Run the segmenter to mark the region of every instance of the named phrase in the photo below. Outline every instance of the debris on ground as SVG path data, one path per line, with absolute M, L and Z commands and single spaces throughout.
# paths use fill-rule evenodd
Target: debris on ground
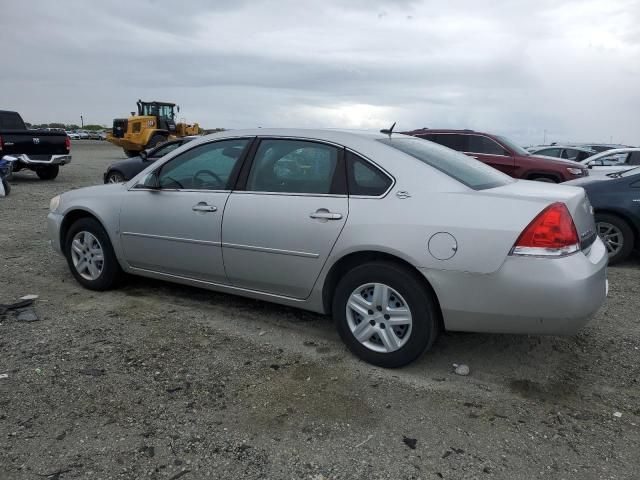
M 34 295 L 27 295 L 16 302 L 11 304 L 0 304 L 0 316 L 4 315 L 9 311 L 13 312 L 17 321 L 31 322 L 39 320 L 39 319 L 32 306 L 34 299 L 38 297 Z
M 416 448 L 417 443 L 417 439 L 404 436 L 403 437 L 403 441 L 410 449 L 415 450 Z
M 28 294 L 20 298 L 20 300 L 35 300 L 39 298 L 39 296 L 34 294 Z
M 618 411 L 617 411 L 613 413 L 613 416 L 617 418 L 621 418 L 622 417 L 622 413 Z
M 361 447 L 361 446 L 365 444 L 374 437 L 372 436 L 374 435 L 369 435 L 365 440 L 356 445 L 355 444 L 355 448 Z
M 10 376 L 6 373 L 2 373 L 4 374 L 0 374 L 0 379 L 5 379 L 9 377 Z
M 16 320 L 18 321 L 29 322 L 38 321 L 39 319 L 33 308 L 29 307 L 16 310 Z
M 466 376 L 469 375 L 470 371 L 469 367 L 467 365 L 463 364 L 453 364 L 453 366 L 455 374 L 462 376 Z

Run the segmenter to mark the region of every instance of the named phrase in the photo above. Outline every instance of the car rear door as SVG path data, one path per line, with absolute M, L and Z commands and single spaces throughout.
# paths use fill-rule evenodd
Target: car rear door
M 281 138 L 262 138 L 251 162 L 247 162 L 241 174 L 237 189 L 231 193 L 225 209 L 222 230 L 222 247 L 226 273 L 230 283 L 238 287 L 301 299 L 308 296 L 347 219 L 348 209 L 343 151 L 342 147 L 318 141 Z
M 508 150 L 491 138 L 483 135 L 475 134 L 467 134 L 468 144 L 467 149 L 464 153 L 485 163 L 507 174 L 512 175 L 516 169 L 515 165 L 515 161 Z
M 144 270 L 218 283 L 226 283 L 221 247 L 222 215 L 233 184 L 238 173 L 243 156 L 248 149 L 251 139 L 240 138 L 215 141 L 200 145 L 179 154 L 163 164 L 147 176 L 148 180 L 128 190 L 120 215 L 120 237 L 125 259 L 130 266 Z M 157 174 L 157 182 L 150 180 Z

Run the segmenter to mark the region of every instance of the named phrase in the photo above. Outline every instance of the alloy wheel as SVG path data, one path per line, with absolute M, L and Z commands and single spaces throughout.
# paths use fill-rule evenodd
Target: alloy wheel
M 622 232 L 619 228 L 612 224 L 607 222 L 598 222 L 596 226 L 598 234 L 605 245 L 609 256 L 611 257 L 617 254 L 624 246 L 624 237 Z
M 102 272 L 104 265 L 104 254 L 102 246 L 96 237 L 92 234 L 86 231 L 80 231 L 74 236 L 71 246 L 71 254 L 74 267 L 78 273 L 85 279 L 91 281 L 98 279 Z
M 356 288 L 348 298 L 346 308 L 346 314 L 347 322 L 352 334 L 362 345 L 375 352 L 388 353 L 398 350 L 404 346 L 410 338 L 413 322 L 412 316 L 409 306 L 403 297 L 396 291 L 387 285 L 380 283 L 368 283 Z

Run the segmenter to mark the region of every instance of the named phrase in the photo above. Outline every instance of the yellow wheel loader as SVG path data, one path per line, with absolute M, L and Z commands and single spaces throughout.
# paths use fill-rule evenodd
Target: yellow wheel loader
M 137 112 L 131 112 L 131 117 L 124 119 L 114 119 L 112 132 L 107 135 L 107 140 L 116 145 L 121 146 L 128 157 L 136 156 L 143 150 L 153 147 L 168 140 L 191 135 L 199 135 L 199 124 L 176 123 L 175 118 L 180 109 L 176 104 L 156 101 L 146 102 L 138 99 L 137 106 Z

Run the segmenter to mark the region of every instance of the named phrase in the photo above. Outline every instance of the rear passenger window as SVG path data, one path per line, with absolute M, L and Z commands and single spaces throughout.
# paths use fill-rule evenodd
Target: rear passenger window
M 492 155 L 508 155 L 504 148 L 502 147 L 493 140 L 487 137 L 476 135 L 469 135 L 469 146 L 467 151 L 473 153 L 485 154 Z
M 391 178 L 374 166 L 352 152 L 347 151 L 346 155 L 348 175 L 348 190 L 350 195 L 369 196 L 379 196 L 384 194 L 388 189 L 392 182 Z
M 329 145 L 307 141 L 276 139 L 264 139 L 260 143 L 249 174 L 246 187 L 247 191 L 294 193 L 327 194 L 331 193 L 338 159 L 338 148 Z
M 419 137 L 439 144 L 457 151 L 463 152 L 468 150 L 468 141 L 467 136 L 458 134 L 426 134 Z

